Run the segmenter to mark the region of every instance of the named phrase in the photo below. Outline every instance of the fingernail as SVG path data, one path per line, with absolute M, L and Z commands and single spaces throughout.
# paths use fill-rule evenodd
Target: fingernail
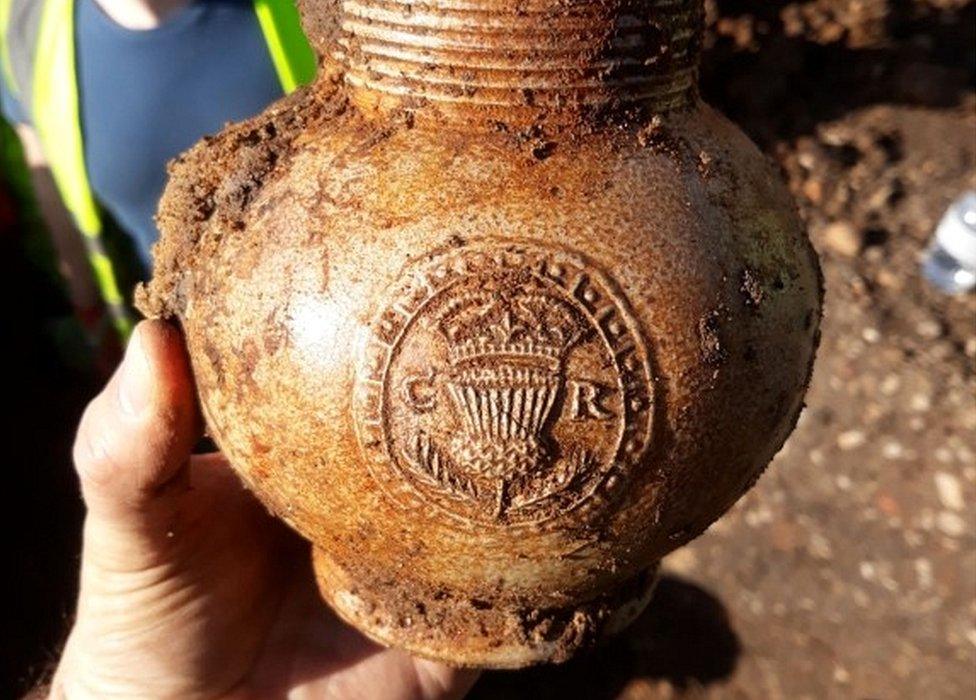
M 130 416 L 138 416 L 149 406 L 153 391 L 153 380 L 147 356 L 142 340 L 142 329 L 137 328 L 130 340 L 122 364 L 119 388 L 119 400 L 122 411 Z

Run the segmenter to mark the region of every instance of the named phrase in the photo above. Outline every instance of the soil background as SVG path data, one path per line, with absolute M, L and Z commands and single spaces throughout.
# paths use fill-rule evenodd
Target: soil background
M 470 696 L 476 700 L 568 698 L 974 698 L 976 690 L 976 294 L 948 298 L 926 285 L 918 270 L 921 251 L 952 198 L 976 186 L 976 6 L 973 0 L 711 0 L 702 87 L 705 98 L 739 124 L 782 169 L 821 256 L 828 286 L 823 340 L 805 412 L 795 433 L 754 490 L 700 539 L 669 557 L 652 607 L 630 630 L 601 649 L 562 666 L 485 675 Z M 5 300 L 3 340 L 10 368 L 3 384 L 15 409 L 3 420 L 8 508 L 4 508 L 8 593 L 0 639 L 0 697 L 16 697 L 55 656 L 69 621 L 76 581 L 80 509 L 68 457 L 73 428 L 97 381 L 51 348 L 53 323 L 69 311 L 45 274 L 30 262 L 22 237 L 0 198 L 0 286 Z

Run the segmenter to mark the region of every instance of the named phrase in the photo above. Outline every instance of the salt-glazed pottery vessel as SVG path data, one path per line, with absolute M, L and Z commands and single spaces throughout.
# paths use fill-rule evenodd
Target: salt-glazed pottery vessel
M 649 600 L 659 559 L 703 531 L 752 485 L 796 423 L 812 364 L 821 312 L 820 270 L 789 198 L 770 166 L 739 130 L 699 100 L 695 86 L 704 17 L 701 0 L 346 0 L 341 3 L 305 0 L 305 26 L 322 59 L 317 83 L 199 144 L 175 163 L 158 218 L 163 237 L 155 251 L 155 277 L 138 298 L 148 316 L 177 318 L 185 332 L 203 410 L 215 440 L 248 485 L 271 510 L 314 544 L 314 565 L 321 593 L 340 616 L 375 640 L 457 665 L 512 667 L 562 659 L 633 621 Z

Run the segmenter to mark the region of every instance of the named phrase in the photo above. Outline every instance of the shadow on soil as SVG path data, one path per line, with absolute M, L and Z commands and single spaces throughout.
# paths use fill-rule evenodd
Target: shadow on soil
M 734 672 L 741 649 L 739 638 L 731 627 L 726 608 L 715 596 L 696 584 L 670 575 L 663 575 L 650 606 L 632 626 L 600 648 L 560 666 L 547 666 L 516 672 L 490 672 L 485 674 L 469 697 L 473 700 L 542 700 L 550 698 L 585 698 L 596 700 L 617 698 L 628 685 L 666 681 L 678 689 L 706 686 L 726 679 Z
M 842 28 L 836 37 L 824 34 L 817 42 L 790 29 L 783 17 L 784 8 L 798 3 L 788 0 L 720 0 L 723 24 L 715 33 L 703 58 L 701 85 L 704 98 L 740 126 L 766 150 L 777 141 L 815 133 L 817 125 L 834 120 L 856 109 L 883 103 L 935 108 L 955 107 L 976 81 L 976 3 L 971 2 L 959 8 L 940 9 L 905 0 L 890 0 L 887 16 L 878 18 L 875 33 L 886 38 L 866 48 L 851 48 L 852 38 Z M 814 25 L 830 18 L 818 17 L 806 22 Z

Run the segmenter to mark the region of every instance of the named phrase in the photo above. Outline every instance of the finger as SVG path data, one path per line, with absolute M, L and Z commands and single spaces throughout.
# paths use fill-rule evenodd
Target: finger
M 426 700 L 458 700 L 466 695 L 477 680 L 481 673 L 480 669 L 460 668 L 453 668 L 430 660 L 414 658 L 414 665 L 422 697 Z
M 123 524 L 145 518 L 155 503 L 166 496 L 169 487 L 179 481 L 200 430 L 191 373 L 181 334 L 174 326 L 160 321 L 146 321 L 137 326 L 129 343 L 123 362 L 104 389 L 89 405 L 82 419 L 74 447 L 74 460 L 90 516 Z

